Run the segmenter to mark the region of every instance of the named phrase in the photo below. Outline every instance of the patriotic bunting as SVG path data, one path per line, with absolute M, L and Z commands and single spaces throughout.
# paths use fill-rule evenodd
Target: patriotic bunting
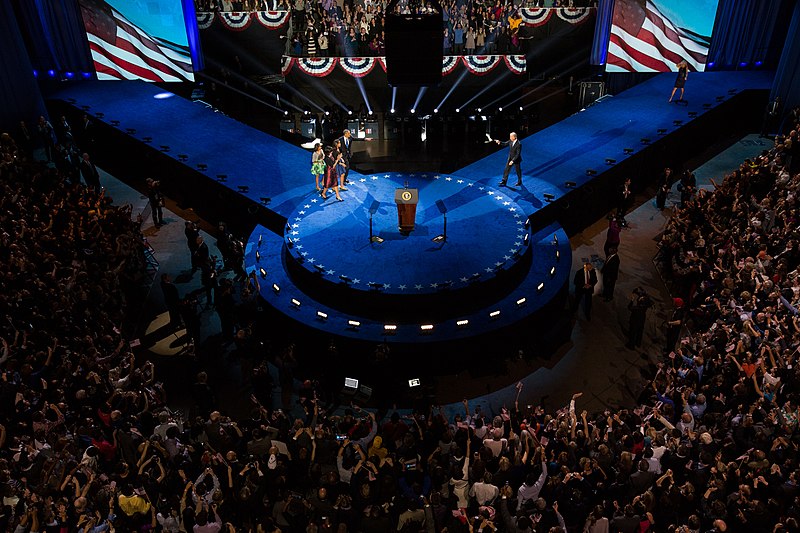
M 251 13 L 245 12 L 220 12 L 219 15 L 220 19 L 225 25 L 229 29 L 236 31 L 242 31 L 248 28 L 252 21 Z
M 592 12 L 589 8 L 562 8 L 557 10 L 557 14 L 560 19 L 571 24 L 581 24 L 587 20 Z
M 464 56 L 463 61 L 470 73 L 477 75 L 483 75 L 492 71 L 500 62 L 500 56 L 493 55 L 491 56 Z
M 510 71 L 516 74 L 522 74 L 526 72 L 526 56 L 522 55 L 510 55 L 508 56 L 504 56 L 504 60 Z
M 281 61 L 281 67 L 283 76 L 286 76 L 290 71 L 295 62 L 295 58 L 288 56 L 282 56 Z
M 545 8 L 532 8 L 528 9 L 520 9 L 519 13 L 522 19 L 522 23 L 528 26 L 537 27 L 546 24 L 551 18 L 553 13 L 553 9 Z
M 361 57 L 357 58 L 353 57 L 344 57 L 339 60 L 340 67 L 346 72 L 357 78 L 363 77 L 370 73 L 374 67 L 376 62 L 374 57 Z
M 337 63 L 337 58 L 296 58 L 295 63 L 298 68 L 305 73 L 315 77 L 324 77 L 332 72 Z
M 451 73 L 455 69 L 458 64 L 458 56 L 444 56 L 443 59 L 442 75 L 447 75 Z
M 269 29 L 278 29 L 284 26 L 289 20 L 289 11 L 260 11 L 255 13 L 255 18 L 261 25 Z
M 196 16 L 198 27 L 201 31 L 209 28 L 213 23 L 215 19 L 215 14 L 212 12 L 198 12 Z

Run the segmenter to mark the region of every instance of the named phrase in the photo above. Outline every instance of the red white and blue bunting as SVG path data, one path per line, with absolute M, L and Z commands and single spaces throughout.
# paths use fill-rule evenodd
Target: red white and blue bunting
M 360 78 L 365 76 L 371 72 L 376 63 L 376 58 L 372 57 L 344 57 L 339 59 L 339 64 L 342 69 L 356 78 Z
M 284 26 L 288 22 L 290 13 L 287 11 L 260 11 L 255 13 L 255 18 L 261 25 L 269 29 L 278 29 Z
M 324 77 L 330 74 L 336 66 L 338 58 L 312 58 L 296 58 L 295 61 L 296 66 L 303 72 L 315 77 Z
M 458 60 L 458 56 L 443 56 L 442 76 L 447 75 L 454 71 L 459 62 Z
M 501 57 L 496 55 L 488 56 L 464 56 L 463 59 L 464 64 L 471 74 L 482 75 L 489 73 L 500 63 Z
M 526 56 L 522 55 L 510 55 L 508 56 L 504 56 L 504 60 L 507 66 L 512 73 L 517 74 L 525 74 L 527 65 L 526 60 Z
M 537 27 L 546 24 L 551 18 L 553 13 L 553 9 L 547 8 L 528 8 L 524 9 L 520 9 L 519 13 L 522 19 L 522 23 L 528 26 Z
M 556 12 L 559 18 L 564 21 L 574 25 L 581 24 L 587 20 L 593 12 L 591 8 L 561 8 Z
M 377 59 L 383 71 L 386 72 L 386 66 L 385 57 L 378 57 Z
M 201 12 L 196 14 L 197 23 L 200 30 L 204 30 L 210 27 L 213 23 L 215 19 L 215 13 L 211 12 Z
M 281 61 L 281 68 L 283 76 L 286 76 L 291 70 L 295 62 L 295 58 L 288 56 L 282 56 Z
M 249 27 L 252 21 L 251 13 L 245 12 L 220 12 L 219 15 L 220 20 L 224 23 L 227 28 L 236 31 L 243 31 Z

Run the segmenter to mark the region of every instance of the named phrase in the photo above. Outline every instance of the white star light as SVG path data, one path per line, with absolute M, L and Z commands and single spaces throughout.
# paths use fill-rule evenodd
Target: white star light
M 461 184 L 465 183 L 464 182 L 464 180 L 462 179 L 460 179 L 456 181 L 456 183 Z
M 517 220 L 516 224 L 517 223 L 519 225 L 524 225 L 524 221 L 520 220 Z
M 439 175 L 435 175 L 434 174 L 433 179 L 437 180 L 441 178 L 440 177 Z
M 300 233 L 297 231 L 292 231 L 292 235 L 297 235 Z
M 462 283 L 466 283 L 468 280 L 468 278 L 466 277 L 461 277 L 460 280 Z
M 489 196 L 493 196 L 495 193 L 492 191 L 487 191 L 487 193 Z
M 501 262 L 495 262 L 495 266 L 498 267 L 502 266 L 504 264 Z
M 490 273 L 494 270 L 490 267 L 488 267 L 484 270 L 488 273 Z
M 473 278 L 474 277 L 478 278 L 476 277 L 480 276 L 480 274 L 476 272 L 476 273 L 473 274 Z
M 515 249 L 510 249 L 509 252 L 513 254 L 517 253 L 518 249 L 519 248 L 513 248 Z
M 506 206 L 510 205 L 510 202 L 508 201 L 506 201 L 502 203 L 504 204 L 502 205 Z
M 292 227 L 295 228 L 299 228 L 299 224 L 293 224 Z
M 297 245 L 296 248 L 297 249 L 299 250 L 303 248 L 303 245 Z
M 319 200 L 315 198 L 310 201 L 313 203 L 317 203 L 318 201 Z
M 479 190 L 482 191 L 485 189 L 485 188 L 481 186 L 480 188 L 479 186 Z
M 308 261 L 311 263 L 314 263 L 315 261 L 315 259 L 314 258 L 310 258 Z
M 367 181 L 366 178 L 361 178 L 359 181 L 363 183 L 365 183 Z
M 383 285 L 383 288 L 386 289 L 390 289 L 391 287 L 391 285 L 387 283 Z
M 390 175 L 389 174 L 385 174 L 384 177 L 385 178 L 390 178 Z
M 325 266 L 324 265 L 320 263 L 321 264 L 317 265 L 320 269 L 324 270 L 325 268 Z
M 299 211 L 300 216 L 301 215 L 303 215 L 307 212 L 305 211 Z M 299 220 L 298 218 L 297 220 Z
M 468 183 L 468 187 L 472 187 L 475 185 L 472 183 Z
M 304 207 L 305 209 L 309 209 L 311 206 L 309 204 L 305 204 Z
M 359 284 L 361 281 L 360 279 L 356 278 L 355 280 L 354 278 L 352 282 L 355 286 L 355 284 Z
M 503 256 L 504 260 L 509 261 L 507 260 L 511 259 L 511 257 L 507 255 Z
M 521 244 L 522 243 L 518 241 L 514 243 L 514 246 L 519 247 Z
M 376 176 L 372 176 L 371 178 L 372 180 L 376 180 L 379 178 Z
M 430 284 L 430 287 L 435 289 L 436 288 L 438 287 L 438 283 L 435 282 Z
M 521 215 L 517 214 L 519 213 L 516 213 L 512 216 L 514 216 L 514 218 L 520 218 Z
M 300 221 L 303 219 L 299 217 L 297 217 L 296 216 L 295 221 Z
M 327 270 L 326 273 L 328 275 L 334 275 L 335 271 L 333 270 Z
M 299 255 L 303 255 L 301 256 L 306 257 L 308 254 L 308 252 L 303 252 Z
M 452 178 L 450 177 L 446 177 L 445 180 L 449 182 L 450 181 L 452 181 Z
M 408 287 L 405 284 L 399 285 L 398 289 L 399 288 L 400 290 L 404 290 Z
M 516 210 L 516 208 L 514 207 L 510 207 L 509 210 L 511 212 L 515 212 Z
M 420 290 L 424 287 L 422 285 L 418 284 L 416 284 L 415 287 L 416 290 Z

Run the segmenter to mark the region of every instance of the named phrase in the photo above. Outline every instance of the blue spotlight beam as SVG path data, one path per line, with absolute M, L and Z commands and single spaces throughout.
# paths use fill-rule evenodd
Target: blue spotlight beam
M 356 77 L 355 80 L 363 99 L 367 109 L 370 114 L 372 113 L 372 108 L 369 101 L 363 82 L 361 78 Z

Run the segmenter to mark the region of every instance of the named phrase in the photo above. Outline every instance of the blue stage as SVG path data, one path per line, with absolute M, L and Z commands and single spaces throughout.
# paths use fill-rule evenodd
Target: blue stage
M 310 172 L 310 153 L 145 83 L 127 82 L 74 84 L 61 92 L 57 97 L 97 117 L 111 131 L 142 140 L 149 136 L 153 152 L 168 145 L 166 156 L 190 170 L 198 169 L 193 179 L 200 186 L 211 182 L 282 221 L 293 246 L 265 222 L 249 238 L 246 266 L 265 273 L 260 277 L 264 299 L 285 315 L 324 332 L 376 341 L 387 335 L 382 326 L 397 317 L 394 339 L 406 342 L 434 341 L 461 338 L 497 331 L 563 303 L 570 275 L 571 259 L 567 236 L 560 226 L 581 213 L 569 213 L 568 197 L 580 193 L 593 198 L 592 185 L 605 186 L 614 169 L 639 156 L 647 157 L 649 146 L 689 128 L 743 91 L 767 89 L 772 81 L 770 72 L 713 72 L 693 75 L 686 91 L 687 103 L 667 104 L 675 74 L 663 74 L 620 94 L 608 98 L 554 126 L 523 139 L 523 187 L 499 189 L 497 185 L 507 158 L 503 149 L 448 176 L 407 176 L 421 192 L 416 232 L 405 238 L 397 233 L 393 191 L 405 181 L 405 176 L 350 173 L 351 187 L 344 202 L 320 204 Z M 442 231 L 444 219 L 434 202 L 442 199 L 448 211 L 448 242 L 442 246 L 430 240 Z M 381 204 L 373 220 L 375 233 L 386 239 L 382 245 L 369 244 L 368 211 L 374 200 Z M 420 321 L 429 307 L 435 329 L 420 333 Z M 517 243 L 529 233 L 529 251 Z M 227 175 L 227 181 L 216 183 L 216 175 Z M 529 232 L 526 220 L 537 220 Z M 428 297 L 415 305 L 412 297 Z M 391 310 L 405 309 L 409 312 L 392 314 Z M 361 324 L 348 328 L 348 321 Z M 467 297 L 453 299 L 458 292 Z

